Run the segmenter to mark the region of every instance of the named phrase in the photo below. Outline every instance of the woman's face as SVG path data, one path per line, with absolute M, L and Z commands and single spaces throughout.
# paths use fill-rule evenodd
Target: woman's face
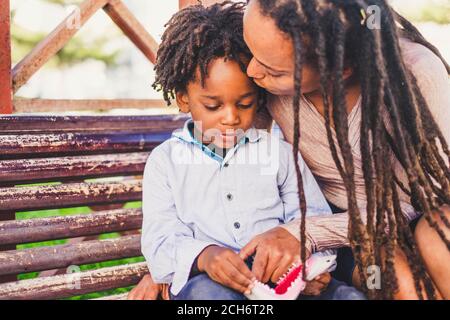
M 273 94 L 278 95 L 294 95 L 294 49 L 293 42 L 290 37 L 279 29 L 273 19 L 262 14 L 257 0 L 253 0 L 249 2 L 244 15 L 244 39 L 252 53 L 253 57 L 247 69 L 248 76 L 254 79 L 257 84 Z M 319 73 L 317 69 L 306 63 L 302 69 L 302 93 L 310 93 L 318 90 L 319 86 Z

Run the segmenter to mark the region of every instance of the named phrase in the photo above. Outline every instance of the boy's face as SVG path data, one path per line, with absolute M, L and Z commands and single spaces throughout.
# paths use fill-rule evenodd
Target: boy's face
M 188 84 L 186 91 L 177 93 L 177 102 L 182 112 L 186 113 L 191 112 L 192 117 L 195 122 L 196 130 L 202 132 L 202 142 L 208 144 L 212 143 L 220 148 L 232 148 L 249 128 L 251 127 L 257 110 L 257 87 L 253 82 L 241 69 L 237 62 L 229 60 L 227 61 L 223 58 L 217 58 L 209 63 L 208 75 L 205 81 L 205 85 L 203 88 L 200 81 L 200 71 L 197 69 L 196 79 Z

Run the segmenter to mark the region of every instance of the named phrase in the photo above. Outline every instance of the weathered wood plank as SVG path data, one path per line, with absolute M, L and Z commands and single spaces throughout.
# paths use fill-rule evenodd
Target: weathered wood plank
M 129 152 L 150 151 L 164 141 L 171 137 L 171 133 L 161 132 L 163 133 L 122 133 L 100 134 L 69 133 L 53 134 L 4 135 L 0 135 L 0 160 L 22 157 L 27 154 L 27 158 L 31 156 L 40 158 L 52 155 L 60 156 L 63 155 L 79 155 L 121 152 Z
M 128 294 L 129 293 L 121 293 L 123 294 L 112 295 L 99 298 L 93 299 L 91 300 L 127 300 Z
M 105 155 L 76 156 L 32 159 L 4 160 L 0 160 L 0 183 L 7 182 L 17 184 L 22 184 L 34 182 L 43 182 L 73 180 L 76 178 L 83 179 L 99 177 L 105 177 L 125 175 L 137 175 L 142 174 L 149 152 L 141 152 L 139 153 L 109 154 Z
M 57 185 L 33 186 L 20 187 L 0 188 L 0 213 L 7 211 L 15 211 L 36 210 L 80 206 L 98 204 L 108 204 L 140 200 L 142 196 L 142 185 L 140 180 L 125 180 L 127 181 L 115 182 L 73 183 Z
M 4 135 L 11 134 L 28 134 L 33 133 L 37 134 L 48 133 L 79 132 L 77 133 L 88 132 L 118 132 L 116 131 L 149 133 L 156 132 L 171 132 L 176 129 L 182 127 L 184 123 L 188 118 L 186 115 L 169 115 L 147 116 L 36 116 L 0 116 L 0 134 Z
M 60 268 L 65 268 L 74 265 L 76 266 L 104 261 L 141 256 L 140 243 L 140 235 L 133 235 L 112 239 L 88 241 L 75 244 L 68 244 L 19 250 L 15 250 L 0 252 L 0 275 L 5 275 L 38 271 Z
M 64 298 L 94 292 L 103 291 L 115 288 L 126 287 L 136 284 L 148 271 L 146 262 L 133 264 L 99 269 L 91 271 L 75 273 L 63 275 L 19 281 L 0 285 L 0 300 L 11 299 L 21 300 L 36 299 L 51 299 Z
M 13 105 L 14 113 L 48 112 L 77 111 L 105 111 L 113 109 L 153 109 L 158 108 L 170 110 L 175 112 L 179 110 L 174 106 L 169 108 L 164 100 L 158 99 L 78 99 L 38 99 L 16 98 L 13 101 Z
M 18 244 L 52 240 L 102 234 L 103 233 L 125 231 L 139 229 L 142 224 L 142 213 L 141 209 L 118 209 L 98 212 L 90 214 L 50 217 L 20 220 L 0 221 L 0 243 L 5 244 Z M 10 250 L 15 248 L 9 248 Z
M 16 248 L 16 243 L 13 241 L 8 242 L 4 242 L 0 241 L 0 253 L 4 251 L 15 250 Z M 11 212 L 4 212 L 6 213 L 0 215 L 0 224 L 5 223 L 3 220 L 8 220 L 14 222 L 15 216 L 15 212 L 13 211 Z M 15 274 L 11 274 L 13 275 L 0 275 L 0 284 L 2 283 L 9 282 L 17 280 L 17 278 Z

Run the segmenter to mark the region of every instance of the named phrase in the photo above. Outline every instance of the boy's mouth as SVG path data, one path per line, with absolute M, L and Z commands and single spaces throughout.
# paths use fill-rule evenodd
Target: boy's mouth
M 243 133 L 242 130 L 227 130 L 227 132 L 222 132 L 219 136 L 218 138 L 227 143 L 236 143 L 239 138 L 242 137 Z
M 226 133 L 228 134 L 221 133 L 219 139 L 220 139 L 224 146 L 229 147 L 235 144 L 237 139 L 237 134 L 232 134 Z
M 229 139 L 233 139 L 237 137 L 238 136 L 236 132 L 232 133 L 221 133 L 220 137 L 221 136 L 223 138 Z
M 225 131 L 220 130 L 215 131 L 212 135 L 204 135 L 205 138 L 212 143 L 216 144 L 218 147 L 225 148 L 230 148 L 234 146 L 239 140 L 241 138 L 245 135 L 245 131 L 241 129 L 228 129 Z

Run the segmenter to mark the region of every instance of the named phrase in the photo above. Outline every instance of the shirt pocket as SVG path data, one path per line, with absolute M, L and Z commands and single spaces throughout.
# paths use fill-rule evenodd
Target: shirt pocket
M 250 166 L 245 172 L 245 174 L 242 178 L 242 185 L 246 199 L 244 199 L 249 209 L 253 209 L 257 211 L 263 211 L 275 209 L 282 203 L 278 186 L 276 174 L 267 174 L 261 173 L 260 167 L 257 166 L 253 167 Z M 282 212 L 278 213 L 282 216 Z

